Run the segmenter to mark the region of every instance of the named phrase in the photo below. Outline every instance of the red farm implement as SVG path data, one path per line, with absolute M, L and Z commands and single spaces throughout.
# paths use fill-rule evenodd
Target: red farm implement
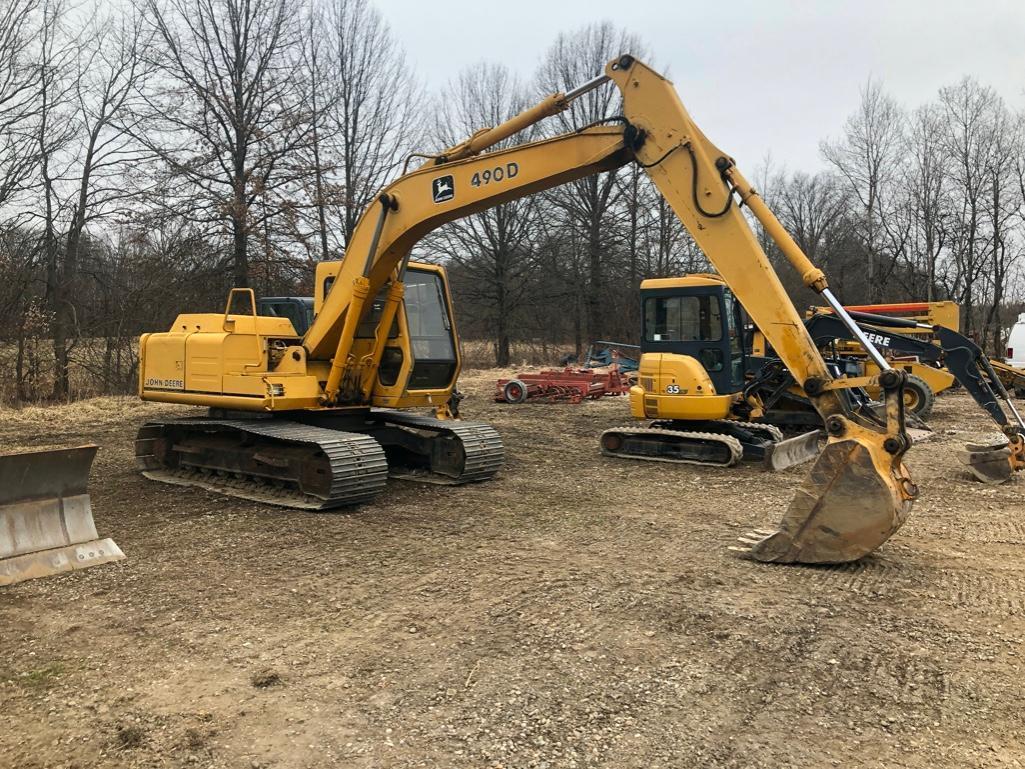
M 631 372 L 636 371 L 636 361 L 624 356 L 610 343 L 597 343 L 589 349 L 585 365 L 608 366 L 603 371 L 590 368 L 577 368 L 549 369 L 538 372 L 522 373 L 511 379 L 499 379 L 496 384 L 495 401 L 516 404 L 530 401 L 552 403 L 563 401 L 578 403 L 586 399 L 599 399 L 605 396 L 614 396 L 626 394 L 633 383 Z M 609 345 L 595 354 L 596 345 Z M 619 347 L 633 347 L 628 345 L 615 345 Z

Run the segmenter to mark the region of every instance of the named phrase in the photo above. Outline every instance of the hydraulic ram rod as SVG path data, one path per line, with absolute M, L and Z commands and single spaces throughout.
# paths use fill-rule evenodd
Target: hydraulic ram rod
M 857 341 L 862 345 L 875 364 L 883 371 L 891 370 L 891 366 L 880 352 L 871 342 L 829 288 L 824 273 L 811 262 L 751 185 L 730 160 L 721 157 L 717 164 L 721 168 L 724 178 L 732 183 L 734 190 L 738 192 L 743 202 L 762 225 L 767 233 L 801 276 L 804 284 L 821 295 Z
M 847 311 L 839 300 L 834 296 L 829 288 L 824 288 L 819 292 L 835 313 L 866 351 L 876 365 L 883 371 L 889 370 L 892 368 L 880 351 L 871 343 L 864 332 Z
M 555 93 L 499 125 L 479 131 L 461 143 L 446 150 L 438 156 L 438 162 L 449 162 L 476 155 L 501 141 L 550 116 L 566 110 L 572 101 L 602 85 L 610 79 L 607 75 L 600 75 L 565 93 Z

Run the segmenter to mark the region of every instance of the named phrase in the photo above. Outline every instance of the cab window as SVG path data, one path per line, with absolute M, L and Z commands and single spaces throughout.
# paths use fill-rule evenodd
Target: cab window
M 362 339 L 375 338 L 379 324 L 385 308 L 389 286 L 386 284 L 371 302 L 369 308 L 357 326 L 356 337 Z M 396 339 L 400 333 L 397 316 L 393 321 L 388 335 L 388 339 Z
M 744 362 L 743 315 L 742 307 L 730 290 L 725 289 L 723 297 L 725 306 L 728 326 L 729 344 L 731 360 L 731 369 L 734 380 L 738 382 L 743 380 Z
M 682 341 L 718 341 L 722 339 L 722 320 L 719 300 L 717 295 L 703 296 L 673 296 L 648 298 L 645 303 L 645 340 L 651 342 Z
M 418 360 L 455 360 L 455 355 L 451 323 L 448 315 L 444 292 L 444 287 L 440 276 L 433 273 L 409 270 L 405 279 L 405 294 L 404 301 L 411 345 L 414 357 Z

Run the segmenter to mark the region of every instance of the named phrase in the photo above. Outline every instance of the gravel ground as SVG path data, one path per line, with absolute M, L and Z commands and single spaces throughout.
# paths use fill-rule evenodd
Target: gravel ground
M 1022 716 L 1025 619 L 1025 534 L 1022 480 L 991 488 L 966 480 L 954 454 L 962 442 L 993 431 L 964 394 L 942 396 L 931 421 L 938 435 L 909 452 L 908 463 L 923 492 L 906 527 L 862 564 L 825 568 L 769 566 L 736 559 L 726 549 L 741 532 L 776 521 L 807 467 L 769 476 L 757 468 L 705 469 L 605 459 L 595 449 L 599 431 L 629 421 L 623 399 L 572 405 L 501 406 L 489 400 L 496 371 L 467 374 L 465 416 L 493 422 L 505 439 L 509 461 L 497 480 L 452 489 L 394 481 L 376 502 L 343 514 L 292 512 L 144 480 L 133 469 L 130 445 L 140 422 L 175 409 L 106 398 L 57 409 L 0 412 L 0 444 L 4 449 L 95 441 L 101 445 L 90 485 L 101 536 L 113 536 L 128 560 L 0 591 L 0 766 L 7 767 L 579 767 L 912 767 L 1023 766 Z

